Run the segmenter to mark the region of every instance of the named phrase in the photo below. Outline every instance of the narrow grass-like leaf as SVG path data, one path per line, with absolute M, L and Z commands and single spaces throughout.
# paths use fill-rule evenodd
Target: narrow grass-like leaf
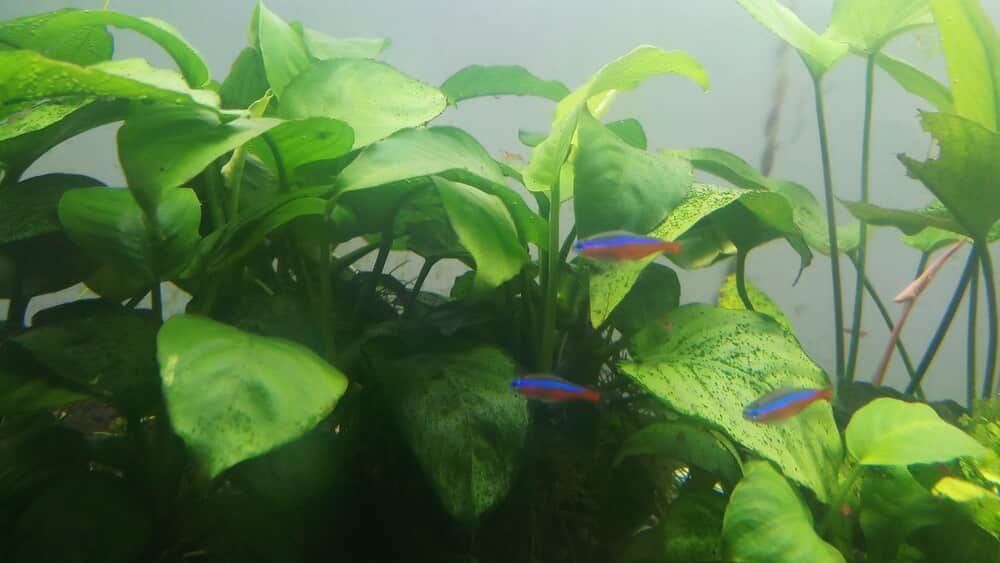
M 347 379 L 336 369 L 306 347 L 287 340 L 256 336 L 208 319 L 187 315 L 171 317 L 161 328 L 157 337 L 157 353 L 163 390 L 173 429 L 185 442 L 210 478 L 244 460 L 261 455 L 304 434 L 332 411 L 347 387 Z

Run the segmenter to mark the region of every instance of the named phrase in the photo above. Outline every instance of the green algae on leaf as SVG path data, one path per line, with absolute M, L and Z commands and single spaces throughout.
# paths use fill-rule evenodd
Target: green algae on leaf
M 880 398 L 872 401 L 854 413 L 845 431 L 845 439 L 848 452 L 862 465 L 904 465 L 948 462 L 959 457 L 977 457 L 986 453 L 986 449 L 970 436 L 941 419 L 932 408 L 925 404 L 909 403 L 890 398 Z
M 157 353 L 164 396 L 174 430 L 185 442 L 210 478 L 241 461 L 264 454 L 303 435 L 331 412 L 347 388 L 347 380 L 339 371 L 301 344 L 282 339 L 257 336 L 209 319 L 188 315 L 171 317 L 161 328 L 157 337 Z
M 758 313 L 714 308 L 700 303 L 677 308 L 671 315 L 672 328 L 652 327 L 637 335 L 632 350 L 638 361 L 622 364 L 622 370 L 673 410 L 719 429 L 735 442 L 761 457 L 771 460 L 791 479 L 811 489 L 822 502 L 829 501 L 843 454 L 840 438 L 828 402 L 816 403 L 794 417 L 778 425 L 753 423 L 743 418 L 742 408 L 765 393 L 780 387 L 822 388 L 831 385 L 826 374 L 808 358 L 793 336 L 771 318 Z
M 403 435 L 448 513 L 465 522 L 473 522 L 485 511 L 504 498 L 514 482 L 529 422 L 526 399 L 510 390 L 509 381 L 517 375 L 517 369 L 512 360 L 501 351 L 487 347 L 477 347 L 466 351 L 444 354 L 421 354 L 391 361 L 378 361 L 375 366 L 378 383 L 387 395 Z
M 798 563 L 806 561 L 821 563 L 843 563 L 845 559 L 836 548 L 824 541 L 813 529 L 813 518 L 807 506 L 783 476 L 765 461 L 750 461 L 745 466 L 745 475 L 732 493 L 723 521 L 723 539 L 728 547 L 733 561 L 753 563 Z
M 402 129 L 422 125 L 440 115 L 446 107 L 446 97 L 436 88 L 408 76 L 385 63 L 368 59 L 331 59 L 312 64 L 289 83 L 280 99 L 280 113 L 285 118 L 329 117 L 348 123 L 355 132 L 354 147 L 362 147 L 384 138 Z
M 776 321 L 791 334 L 795 334 L 791 323 L 775 302 L 761 290 L 750 282 L 746 280 L 746 289 L 755 311 L 769 316 Z M 717 305 L 721 308 L 739 310 L 745 310 L 745 306 L 737 291 L 736 282 L 736 274 L 729 274 L 719 291 Z
M 440 89 L 448 97 L 448 103 L 453 105 L 460 101 L 477 97 L 507 95 L 528 96 L 535 96 L 557 101 L 569 94 L 569 89 L 559 81 L 541 79 L 523 67 L 514 65 L 510 66 L 496 65 L 489 66 L 473 65 L 462 68 L 451 76 L 442 84 Z

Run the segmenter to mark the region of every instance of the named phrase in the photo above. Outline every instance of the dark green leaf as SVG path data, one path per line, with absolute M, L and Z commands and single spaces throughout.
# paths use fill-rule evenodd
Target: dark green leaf
M 211 320 L 187 315 L 171 317 L 161 328 L 157 338 L 157 355 L 165 398 L 173 427 L 211 477 L 244 460 L 258 456 L 303 435 L 331 412 L 346 389 L 348 381 L 340 372 L 304 346 L 283 339 L 259 337 Z
M 939 111 L 947 113 L 954 113 L 954 105 L 951 92 L 947 87 L 930 76 L 902 60 L 897 59 L 880 52 L 876 57 L 876 64 L 891 76 L 901 86 L 909 92 L 929 102 Z
M 9 186 L 0 191 L 0 245 L 44 235 L 60 232 L 62 228 L 59 222 L 58 211 L 58 204 L 62 194 L 73 188 L 99 186 L 101 182 L 90 177 L 70 174 L 48 174 L 34 177 Z
M 70 238 L 99 260 L 116 266 L 150 283 L 171 278 L 177 275 L 192 255 L 198 242 L 201 217 L 201 206 L 193 190 L 182 188 L 171 188 L 160 192 L 153 222 L 144 214 L 132 192 L 127 189 L 103 188 L 75 188 L 63 194 L 58 207 L 59 219 Z
M 613 325 L 626 336 L 632 335 L 648 324 L 662 322 L 669 318 L 668 313 L 679 306 L 681 287 L 676 273 L 670 268 L 655 263 L 644 268 L 621 302 L 617 304 L 610 316 Z M 603 309 L 607 306 L 595 302 L 595 297 L 602 297 L 591 295 L 591 311 L 598 311 L 598 318 L 608 318 Z
M 240 109 L 245 109 L 264 96 L 268 88 L 268 83 L 260 51 L 250 46 L 242 50 L 233 63 L 228 74 L 220 87 L 219 94 L 221 98 L 222 107 Z
M 509 388 L 509 381 L 518 374 L 515 364 L 499 350 L 481 347 L 463 352 L 447 354 L 425 354 L 375 364 L 378 381 L 390 399 L 402 432 L 443 504 L 453 516 L 467 522 L 474 521 L 485 511 L 504 498 L 513 484 L 528 426 L 527 402 Z
M 156 322 L 147 315 L 108 305 L 102 311 L 92 314 L 82 314 L 75 317 L 35 327 L 13 339 L 15 343 L 31 353 L 39 363 L 45 366 L 70 387 L 102 398 L 133 414 L 142 413 L 158 400 L 155 357 Z
M 218 108 L 219 102 L 218 95 L 214 91 L 191 89 L 177 72 L 152 68 L 146 61 L 139 59 L 128 59 L 104 62 L 86 67 L 46 58 L 33 51 L 0 51 L 0 106 L 17 102 L 72 96 L 86 96 L 140 100 L 152 100 L 175 104 L 200 105 L 209 108 Z
M 435 88 L 409 77 L 384 63 L 367 59 L 333 59 L 315 63 L 295 78 L 288 86 L 280 100 L 282 115 L 289 118 L 330 117 L 347 122 L 355 131 L 354 147 L 361 147 L 384 138 L 401 129 L 424 124 L 445 110 L 446 100 L 443 94 Z
M 50 372 L 29 353 L 17 346 L 8 345 L 0 347 L 0 416 L 47 410 L 87 398 L 87 395 L 61 385 L 51 377 L 46 377 Z M 0 492 L 4 487 L 0 484 Z M 0 478 L 1 484 L 5 480 Z
M 522 96 L 535 96 L 557 101 L 569 94 L 569 88 L 557 81 L 546 81 L 536 76 L 523 67 L 514 65 L 510 66 L 495 65 L 491 66 L 471 65 L 460 70 L 448 78 L 441 86 L 441 90 L 447 97 L 450 105 L 466 99 L 488 96 L 513 95 Z
M 250 148 L 267 166 L 273 174 L 278 175 L 278 165 L 272 152 L 271 145 L 278 150 L 288 183 L 293 185 L 297 180 L 297 169 L 301 166 L 309 163 L 337 158 L 347 153 L 354 144 L 354 134 L 350 127 L 342 121 L 321 117 L 315 117 L 281 123 L 267 133 L 269 144 L 261 136 L 250 142 Z
M 15 276 L 21 276 L 20 295 L 25 296 L 41 295 L 65 289 L 80 282 L 93 273 L 97 266 L 93 259 L 78 246 L 72 243 L 64 233 L 51 233 L 7 244 L 0 248 L 0 298 L 10 298 L 13 289 Z
M 287 23 L 264 6 L 263 1 L 258 1 L 253 18 L 258 27 L 252 31 L 256 36 L 256 44 L 261 54 L 266 76 L 271 89 L 281 102 L 287 85 L 297 76 L 309 67 L 310 61 L 302 37 Z
M 621 230 L 646 234 L 662 222 L 687 194 L 693 181 L 690 164 L 680 159 L 650 153 L 631 147 L 604 126 L 585 113 L 579 118 L 578 151 L 575 167 L 574 206 L 578 236 L 582 238 L 606 231 Z
M 819 563 L 836 562 L 842 563 L 846 560 L 833 546 L 827 543 L 814 531 L 812 515 L 803 501 L 780 473 L 774 470 L 768 462 L 753 461 L 745 464 L 745 476 L 733 492 L 723 521 L 723 536 L 734 561 L 788 563 L 796 563 L 807 561 Z
M 842 446 L 829 403 L 817 403 L 780 425 L 754 423 L 743 418 L 741 409 L 771 390 L 784 386 L 819 388 L 831 385 L 825 373 L 808 358 L 794 338 L 773 319 L 757 313 L 714 308 L 694 303 L 682 307 L 671 313 L 671 329 L 653 325 L 636 336 L 632 349 L 639 361 L 622 365 L 623 371 L 674 410 L 720 429 L 734 441 L 760 456 L 772 460 L 792 479 L 808 487 L 824 502 L 831 497 L 842 456 Z
M 500 199 L 469 186 L 435 177 L 434 182 L 451 224 L 463 246 L 468 250 L 476 263 L 476 274 L 474 286 L 479 290 L 496 287 L 519 273 L 523 265 L 530 259 L 518 237 L 517 230 L 509 212 Z
M 904 155 L 900 156 L 910 175 L 920 180 L 954 216 L 957 221 L 975 238 L 985 239 L 992 226 L 1000 217 L 1000 159 L 995 158 L 1000 152 L 1000 135 L 962 117 L 940 113 L 926 113 L 921 116 L 924 129 L 930 132 L 940 142 L 941 152 L 939 158 L 921 162 L 916 161 Z
M 668 422 L 652 424 L 633 434 L 624 442 L 615 459 L 614 465 L 618 465 L 626 457 L 641 455 L 663 455 L 683 462 L 692 464 L 713 474 L 719 478 L 730 488 L 735 485 L 742 475 L 742 464 L 738 453 L 728 439 L 714 431 L 697 424 L 686 422 Z
M 866 538 L 869 552 L 879 560 L 893 561 L 909 534 L 916 530 L 942 521 L 945 516 L 930 494 L 913 477 L 906 467 L 885 467 L 866 471 L 862 482 L 859 522 Z

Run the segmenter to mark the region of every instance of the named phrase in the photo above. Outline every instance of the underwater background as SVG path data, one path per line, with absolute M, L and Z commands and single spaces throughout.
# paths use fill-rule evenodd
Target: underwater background
M 734 153 L 759 168 L 766 141 L 764 122 L 781 94 L 778 143 L 770 176 L 802 183 L 822 200 L 822 181 L 810 79 L 794 51 L 754 20 L 737 2 L 726 0 L 625 0 L 611 3 L 582 0 L 424 1 L 367 0 L 330 3 L 317 0 L 271 0 L 268 7 L 288 20 L 305 22 L 313 28 L 337 37 L 389 37 L 393 41 L 381 58 L 421 81 L 437 85 L 468 64 L 522 65 L 533 73 L 571 85 L 581 83 L 601 65 L 640 44 L 687 51 L 703 64 L 713 83 L 707 94 L 682 77 L 657 77 L 618 98 L 607 119 L 638 118 L 646 130 L 651 150 L 714 146 Z M 870 175 L 873 202 L 889 208 L 918 208 L 934 198 L 920 183 L 906 176 L 898 152 L 918 157 L 930 153 L 930 136 L 921 130 L 916 111 L 933 109 L 924 100 L 907 93 L 885 73 L 877 72 Z M 830 374 L 833 369 L 829 260 L 818 255 L 795 286 L 796 252 L 779 240 L 756 249 L 748 267 L 748 279 L 774 298 L 790 319 L 806 352 Z M 151 2 L 147 0 L 114 0 L 111 9 L 170 21 L 202 53 L 216 79 L 222 79 L 246 42 L 246 21 L 256 2 L 249 0 Z M 849 56 L 824 78 L 834 183 L 839 197 L 856 201 L 864 90 L 864 60 Z M 547 130 L 551 119 L 551 101 L 529 97 L 496 97 L 464 101 L 435 120 L 435 124 L 462 126 L 496 157 L 505 151 L 527 157 L 531 151 L 517 140 L 518 129 Z M 58 171 L 89 175 L 113 184 L 124 181 L 112 148 L 117 123 L 87 132 L 56 147 L 32 166 L 26 176 Z M 919 252 L 900 246 L 898 230 L 877 227 L 869 232 L 868 274 L 881 296 L 895 295 L 914 276 Z M 931 337 L 962 268 L 960 259 L 948 262 L 912 314 L 903 337 L 915 351 Z M 960 364 L 964 358 L 965 322 L 955 322 L 938 353 L 934 375 L 923 383 L 929 398 L 963 400 L 965 389 Z M 893 40 L 885 51 L 910 62 L 942 81 L 948 76 L 935 27 L 927 27 Z M 683 290 L 681 302 L 714 302 L 716 291 L 732 261 L 695 271 L 678 270 Z M 869 301 L 865 310 L 858 379 L 869 380 L 889 334 Z M 117 57 L 144 57 L 157 67 L 172 68 L 170 58 L 149 40 L 128 31 L 114 30 Z M 100 1 L 7 0 L 0 3 L 0 21 L 61 8 L 99 9 Z M 826 28 L 833 1 L 801 0 L 787 3 L 812 30 Z M 467 269 L 456 261 L 434 268 L 424 288 L 446 293 L 455 275 Z M 80 295 L 82 285 L 31 302 L 28 314 Z M 415 279 L 420 264 L 395 254 L 388 265 L 404 280 Z M 897 357 L 890 366 L 885 384 L 901 389 L 908 378 Z M 165 314 L 183 311 L 185 295 L 166 291 Z M 853 271 L 843 259 L 845 308 L 851 307 Z M 988 0 L 981 3 L 994 22 L 1000 21 L 1000 2 Z M 845 223 L 852 217 L 839 205 L 838 222 Z M 562 235 L 572 223 L 572 210 L 567 208 Z M 374 255 L 357 265 L 370 269 Z M 952 364 L 955 378 L 942 377 Z M 903 307 L 889 303 L 894 317 Z

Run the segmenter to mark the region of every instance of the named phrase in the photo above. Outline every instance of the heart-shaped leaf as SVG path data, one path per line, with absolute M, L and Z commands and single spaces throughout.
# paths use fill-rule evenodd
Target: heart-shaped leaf
M 519 273 L 524 264 L 530 259 L 519 239 L 514 222 L 504 204 L 496 197 L 460 183 L 434 177 L 435 185 L 451 224 L 463 246 L 469 251 L 476 263 L 475 288 L 482 289 L 496 287 Z
M 321 60 L 344 58 L 361 58 L 374 59 L 390 45 L 390 38 L 343 38 L 333 37 L 321 32 L 303 26 L 297 22 L 293 22 L 291 25 L 302 37 L 310 58 Z
M 151 221 L 139 206 L 132 192 L 125 189 L 103 188 L 78 188 L 66 192 L 60 200 L 58 210 L 59 219 L 68 236 L 97 259 L 115 266 L 149 283 L 170 279 L 179 273 L 192 254 L 199 241 L 199 227 L 201 219 L 201 206 L 193 190 L 182 188 L 171 188 L 160 192 L 154 216 Z
M 460 70 L 448 78 L 441 86 L 441 91 L 447 96 L 449 104 L 453 105 L 462 100 L 479 97 L 504 95 L 535 96 L 557 101 L 569 94 L 569 88 L 557 81 L 546 81 L 536 76 L 523 67 L 514 65 L 510 66 L 495 65 L 491 66 L 471 65 Z
M 928 0 L 837 0 L 834 4 L 830 25 L 824 34 L 826 38 L 848 44 L 853 52 L 865 55 L 875 54 L 895 36 L 920 27 L 934 24 Z
M 505 497 L 513 483 L 527 431 L 528 413 L 525 399 L 510 390 L 509 381 L 517 375 L 516 365 L 505 354 L 493 348 L 477 347 L 467 351 L 447 354 L 423 354 L 393 361 L 376 362 L 377 379 L 390 400 L 401 430 L 446 509 L 455 517 L 467 522 L 474 521 L 484 512 Z
M 289 83 L 281 98 L 280 112 L 286 118 L 328 117 L 347 122 L 355 132 L 354 147 L 361 147 L 384 138 L 399 130 L 424 124 L 439 115 L 446 108 L 446 98 L 438 89 L 409 77 L 385 63 L 368 59 L 331 59 L 313 64 Z
M 964 432 L 942 420 L 931 407 L 924 404 L 906 402 L 890 398 L 880 398 L 872 401 L 857 411 L 852 417 L 845 431 L 845 439 L 848 451 L 861 465 L 908 465 L 922 463 L 943 463 L 959 457 L 976 457 L 985 454 L 986 449 Z
M 618 230 L 645 233 L 659 225 L 687 194 L 693 181 L 693 173 L 689 163 L 678 158 L 650 153 L 630 146 L 587 113 L 583 113 L 578 123 L 578 149 L 575 170 L 574 190 L 575 194 L 574 207 L 578 235 L 583 238 L 605 231 Z
M 208 319 L 187 315 L 171 317 L 161 328 L 157 338 L 157 352 L 164 395 L 174 430 L 185 442 L 210 477 L 214 477 L 226 469 L 244 460 L 261 455 L 304 434 L 332 411 L 347 387 L 347 380 L 340 372 L 304 346 L 284 339 L 259 337 Z
M 830 497 L 842 456 L 841 441 L 828 403 L 817 403 L 780 425 L 754 423 L 743 418 L 741 409 L 771 390 L 781 387 L 822 388 L 830 385 L 827 375 L 808 358 L 792 335 L 769 317 L 754 312 L 719 309 L 699 304 L 682 306 L 671 314 L 672 329 L 652 326 L 636 336 L 632 349 L 639 361 L 622 364 L 622 370 L 672 409 L 721 430 L 734 441 L 760 456 L 774 461 L 788 477 L 808 487 L 825 503 Z
M 746 463 L 744 476 L 732 494 L 723 520 L 723 538 L 727 545 L 734 561 L 788 563 L 806 562 L 845 562 L 844 557 L 831 545 L 825 542 L 814 532 L 812 515 L 806 505 L 782 475 L 773 469 L 767 462 L 754 461 Z
M 90 177 L 70 174 L 48 174 L 28 179 L 0 190 L 0 245 L 59 232 L 63 229 L 59 222 L 57 209 L 61 196 L 72 188 L 98 186 L 102 183 Z
M 800 20 L 797 15 L 777 0 L 737 0 L 760 24 L 767 28 L 798 51 L 810 72 L 815 78 L 819 78 L 831 69 L 841 60 L 848 50 L 847 45 L 817 34 Z

